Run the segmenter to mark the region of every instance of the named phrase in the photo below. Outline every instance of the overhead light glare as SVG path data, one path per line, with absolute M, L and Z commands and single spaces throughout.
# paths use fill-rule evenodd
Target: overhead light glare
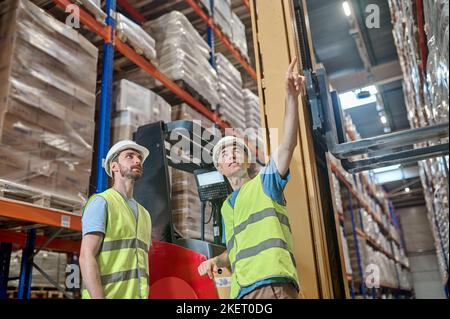
M 349 4 L 348 1 L 344 1 L 342 4 L 344 11 L 345 14 L 348 18 L 351 14 L 351 9 Z

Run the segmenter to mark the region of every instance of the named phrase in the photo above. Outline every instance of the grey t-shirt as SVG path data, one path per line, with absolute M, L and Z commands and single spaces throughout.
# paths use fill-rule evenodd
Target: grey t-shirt
M 105 231 L 107 219 L 107 202 L 103 197 L 99 196 L 94 198 L 85 209 L 82 218 L 82 232 L 83 236 L 89 233 L 98 232 L 105 234 Z M 133 199 L 128 199 L 124 197 L 137 219 L 137 202 Z

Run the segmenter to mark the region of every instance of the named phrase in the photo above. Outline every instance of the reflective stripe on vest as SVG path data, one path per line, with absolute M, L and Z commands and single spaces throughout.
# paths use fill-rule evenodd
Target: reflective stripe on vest
M 267 278 L 285 278 L 292 281 L 298 288 L 298 279 L 295 260 L 293 253 L 293 241 L 286 207 L 272 200 L 264 191 L 260 173 L 242 186 L 236 198 L 234 207 L 232 208 L 228 198 L 222 206 L 222 215 L 224 220 L 228 254 L 232 269 L 230 298 L 236 298 L 241 288 Z
M 107 285 L 108 284 L 119 282 L 132 279 L 139 278 L 140 276 L 144 277 L 148 282 L 149 278 L 146 272 L 146 269 L 133 269 L 131 270 L 123 271 L 101 276 L 101 281 L 103 286 Z
M 92 196 L 86 204 L 87 205 L 91 202 L 94 197 L 101 196 L 106 200 L 108 212 L 105 233 L 102 245 L 97 260 L 99 266 L 101 281 L 106 298 L 148 298 L 149 280 L 148 254 L 151 242 L 151 221 L 149 213 L 141 205 L 137 204 L 138 211 L 136 217 L 123 196 L 117 191 L 111 188 L 102 193 Z M 85 288 L 82 293 L 83 298 L 90 298 L 89 294 Z
M 234 228 L 233 235 L 227 243 L 227 248 L 229 252 L 234 246 L 234 240 L 235 236 L 244 230 L 250 224 L 255 223 L 265 218 L 270 217 L 277 217 L 280 223 L 285 225 L 291 230 L 288 218 L 287 216 L 277 212 L 272 206 L 271 208 L 263 209 L 263 211 L 250 215 L 248 219 Z

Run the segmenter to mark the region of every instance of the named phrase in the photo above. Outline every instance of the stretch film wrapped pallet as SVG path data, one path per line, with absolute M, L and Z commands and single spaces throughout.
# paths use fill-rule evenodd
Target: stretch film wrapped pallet
M 159 70 L 168 77 L 173 80 L 182 80 L 212 105 L 219 104 L 217 73 L 209 63 L 210 53 L 209 47 L 205 41 L 199 34 L 184 15 L 177 11 L 173 11 L 145 24 L 144 28 L 155 36 L 156 44 L 156 48 L 159 59 Z M 157 80 L 153 85 L 149 83 L 153 87 L 162 85 Z
M 415 18 L 410 17 L 417 17 L 415 2 L 408 0 L 396 1 L 390 0 L 390 4 L 394 29 L 394 37 L 404 77 L 404 83 L 405 101 L 408 112 L 408 119 L 412 128 L 424 127 L 435 124 L 449 122 L 449 117 L 449 0 L 429 0 L 423 2 L 424 25 L 420 26 Z M 436 253 L 444 286 L 448 282 L 449 244 L 448 232 L 449 228 L 448 183 L 448 175 L 449 163 L 448 156 L 429 159 L 419 162 L 420 173 L 429 219 L 435 242 Z M 427 56 L 426 65 L 421 65 L 422 57 L 418 40 L 421 27 L 425 31 Z M 416 147 L 426 147 L 449 141 L 448 138 L 419 143 Z
M 36 198 L 37 195 L 70 205 L 83 203 L 88 195 L 94 132 L 94 124 L 97 59 L 98 50 L 75 30 L 58 21 L 33 4 L 25 0 L 9 0 L 0 2 L 0 190 L 4 193 L 14 193 L 22 199 Z
M 219 111 L 222 119 L 229 122 L 233 128 L 239 128 L 243 129 L 246 128 L 246 115 L 244 107 L 244 99 L 242 89 L 242 78 L 240 72 L 234 67 L 230 61 L 225 58 L 222 54 L 216 54 L 216 61 L 219 83 L 220 106 Z
M 239 18 L 233 11 L 232 13 L 231 27 L 232 29 L 232 41 L 237 49 L 240 51 L 243 56 L 247 58 L 247 60 L 249 59 L 248 54 L 248 50 L 246 34 L 245 26 Z
M 150 90 L 125 79 L 121 79 L 115 86 L 115 109 L 114 116 L 112 120 L 112 134 L 111 143 L 113 144 L 124 139 L 132 139 L 133 133 L 137 131 L 138 127 L 151 123 L 159 121 L 163 121 L 167 123 L 171 121 L 171 106 L 162 98 Z
M 184 238 L 201 239 L 201 204 L 197 190 L 195 178 L 193 174 L 174 169 L 173 168 L 172 173 L 172 196 L 171 200 L 172 210 L 172 218 L 175 231 Z M 209 128 L 213 126 L 212 122 L 186 104 L 182 104 L 173 107 L 172 112 L 172 120 L 191 120 L 200 121 L 203 128 Z M 210 219 L 211 213 L 211 207 L 207 205 L 205 215 L 205 222 L 210 222 L 205 225 L 205 241 L 214 242 L 213 227 L 213 223 Z

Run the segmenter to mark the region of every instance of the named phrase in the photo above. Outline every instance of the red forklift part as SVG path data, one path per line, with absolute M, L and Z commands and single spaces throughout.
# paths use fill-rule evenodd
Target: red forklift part
M 219 297 L 213 280 L 206 276 L 199 276 L 197 269 L 202 262 L 207 260 L 206 256 L 189 249 L 170 243 L 157 241 L 153 241 L 149 254 L 150 282 L 150 288 L 149 299 L 218 299 Z

